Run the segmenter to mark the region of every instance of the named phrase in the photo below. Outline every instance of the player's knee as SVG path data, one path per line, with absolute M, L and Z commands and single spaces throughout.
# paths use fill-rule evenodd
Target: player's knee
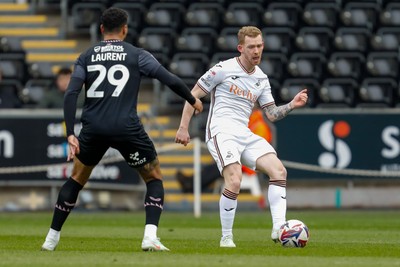
M 286 168 L 282 165 L 282 167 L 278 169 L 280 170 L 278 171 L 280 180 L 286 180 L 287 178 L 287 172 Z
M 286 169 L 283 165 L 279 167 L 274 169 L 270 174 L 268 174 L 270 178 L 270 181 L 275 181 L 275 180 L 279 181 L 286 180 L 287 178 L 287 171 Z
M 232 186 L 235 190 L 235 192 L 238 192 L 240 190 L 240 186 L 241 182 L 238 178 L 238 180 L 234 180 L 232 184 Z
M 232 175 L 234 176 L 230 176 L 226 178 L 225 177 L 225 182 L 228 189 L 232 190 L 234 192 L 238 192 L 240 189 L 241 180 L 239 175 Z

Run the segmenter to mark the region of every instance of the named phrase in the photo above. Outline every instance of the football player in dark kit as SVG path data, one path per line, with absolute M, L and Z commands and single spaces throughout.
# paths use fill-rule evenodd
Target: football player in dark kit
M 203 108 L 201 101 L 193 96 L 188 88 L 181 79 L 168 71 L 148 52 L 123 41 L 128 31 L 128 15 L 124 10 L 116 8 L 108 8 L 101 16 L 101 31 L 104 39 L 80 55 L 75 64 L 74 71 L 64 99 L 64 112 L 69 148 L 68 161 L 72 159 L 74 163 L 71 176 L 61 188 L 57 200 L 50 229 L 42 246 L 42 250 L 54 251 L 59 241 L 61 229 L 69 214 L 74 207 L 80 191 L 88 180 L 93 169 L 99 162 L 109 147 L 113 147 L 119 151 L 129 165 L 137 170 L 146 184 L 147 190 L 144 202 L 146 217 L 146 221 L 143 240 L 141 246 L 144 251 L 168 251 L 169 249 L 162 244 L 157 236 L 157 229 L 163 207 L 164 191 L 160 166 L 154 145 L 148 136 L 139 120 L 136 110 L 141 77 L 145 76 L 157 79 L 191 104 L 200 113 Z M 77 97 L 84 84 L 86 96 L 81 118 L 82 128 L 78 138 L 74 134 L 74 128 Z

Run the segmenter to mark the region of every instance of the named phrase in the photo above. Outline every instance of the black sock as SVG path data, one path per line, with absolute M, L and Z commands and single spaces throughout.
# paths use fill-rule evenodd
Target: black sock
M 147 188 L 147 192 L 145 198 L 144 203 L 146 215 L 146 224 L 152 224 L 158 226 L 159 221 L 163 207 L 164 197 L 164 193 L 163 182 L 160 180 L 156 179 L 151 181 L 146 184 Z
M 84 187 L 70 177 L 66 182 L 61 188 L 58 197 L 57 202 L 55 206 L 52 223 L 51 224 L 51 228 L 57 231 L 60 231 L 63 225 L 69 214 L 75 206 L 79 192 Z

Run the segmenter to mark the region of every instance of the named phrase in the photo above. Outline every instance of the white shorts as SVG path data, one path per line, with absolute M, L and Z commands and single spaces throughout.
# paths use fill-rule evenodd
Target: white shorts
M 256 166 L 256 160 L 263 155 L 270 153 L 276 153 L 275 149 L 263 138 L 251 132 L 244 136 L 237 136 L 224 133 L 220 133 L 208 140 L 207 145 L 208 149 L 218 166 L 220 173 L 222 173 L 223 168 L 229 164 L 237 162 L 246 166 L 251 169 L 255 170 Z

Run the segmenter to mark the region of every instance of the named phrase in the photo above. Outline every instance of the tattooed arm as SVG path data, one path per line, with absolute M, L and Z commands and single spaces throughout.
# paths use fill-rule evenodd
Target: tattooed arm
M 274 104 L 268 106 L 264 108 L 265 113 L 268 119 L 273 122 L 281 119 L 285 117 L 294 109 L 302 107 L 307 103 L 308 96 L 307 95 L 307 89 L 304 89 L 298 93 L 293 99 L 292 101 L 287 104 L 281 106 L 277 106 Z
M 291 103 L 289 103 L 281 106 L 277 106 L 274 104 L 267 106 L 264 110 L 267 117 L 271 122 L 274 122 L 279 120 L 287 116 L 291 110 L 293 110 L 292 106 L 291 108 Z

